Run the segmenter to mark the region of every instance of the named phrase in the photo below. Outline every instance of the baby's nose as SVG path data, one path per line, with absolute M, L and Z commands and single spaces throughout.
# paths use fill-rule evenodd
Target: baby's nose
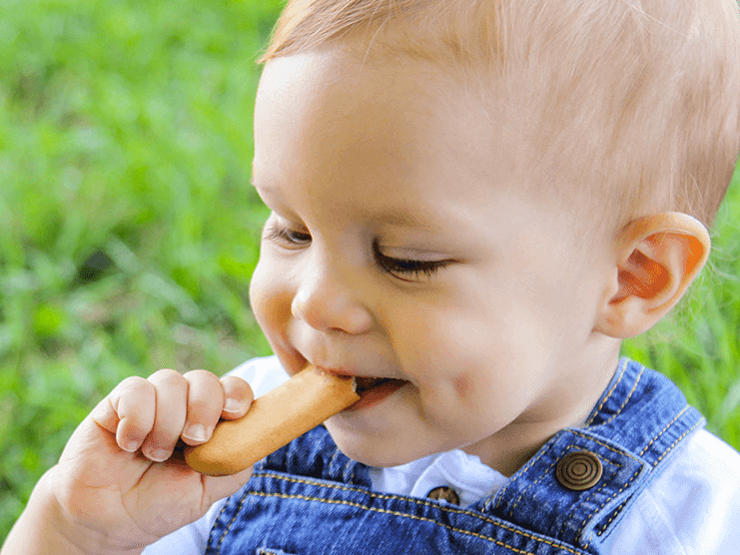
M 352 285 L 352 279 L 343 279 L 328 272 L 313 273 L 302 280 L 301 284 L 292 300 L 291 311 L 294 317 L 303 321 L 313 328 L 323 332 L 338 331 L 350 334 L 360 334 L 369 330 L 372 325 L 372 315 L 359 299 L 356 290 L 356 284 Z

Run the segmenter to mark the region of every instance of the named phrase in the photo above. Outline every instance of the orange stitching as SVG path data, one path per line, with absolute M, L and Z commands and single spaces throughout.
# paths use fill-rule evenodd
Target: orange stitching
M 241 500 L 235 512 L 233 517 L 229 523 L 226 527 L 223 534 L 220 539 L 218 543 L 217 549 L 217 553 L 220 553 L 222 545 L 227 535 L 230 531 L 231 526 L 233 525 L 237 518 L 246 500 L 246 495 Z M 225 511 L 228 504 L 225 504 L 219 516 L 219 519 L 221 515 Z
M 609 480 L 604 479 L 601 485 L 598 489 L 594 491 L 590 491 L 588 496 L 584 499 L 580 501 L 579 506 L 586 502 L 590 500 L 591 497 L 600 491 L 607 486 Z M 603 462 L 621 468 L 624 466 L 620 464 L 609 460 L 603 457 L 598 457 L 600 461 L 603 459 Z M 567 521 L 564 521 L 561 527 L 560 532 L 560 536 L 562 536 Z M 568 447 L 581 448 L 583 447 L 572 444 Z M 581 528 L 585 527 L 585 522 L 591 517 L 589 516 L 583 524 Z M 576 505 L 574 504 L 572 513 L 576 510 Z
M 601 426 L 609 424 L 611 422 L 620 414 L 625 407 L 628 402 L 635 391 L 637 386 L 638 385 L 645 370 L 645 368 L 643 367 L 637 377 L 634 384 L 632 389 L 623 403 L 615 414 L 607 421 L 599 425 Z
M 558 461 L 554 461 L 548 468 L 544 470 L 542 474 L 525 488 L 521 492 L 519 496 L 511 508 L 508 514 L 511 518 L 513 515 L 513 513 L 516 508 L 527 490 L 535 485 L 550 473 L 551 469 L 556 466 Z M 572 447 L 573 445 L 567 446 Z
M 523 552 L 490 538 L 471 532 L 446 525 L 423 517 L 368 507 L 359 504 L 337 500 L 326 500 L 298 495 L 272 494 L 256 492 L 249 493 L 266 497 L 271 495 L 284 498 L 293 498 L 352 506 L 382 513 L 387 513 L 419 520 L 427 521 L 438 524 L 451 530 L 489 540 L 520 553 L 534 555 L 529 552 Z M 331 484 L 326 484 L 282 476 L 266 471 L 258 471 L 255 475 L 275 478 L 291 482 L 365 494 L 381 499 L 388 499 L 409 500 L 409 497 L 393 495 L 379 494 L 367 490 Z M 583 521 L 581 529 L 585 528 L 586 522 L 612 499 L 623 492 L 636 478 L 642 469 L 642 463 L 627 453 L 616 449 L 580 432 L 570 429 L 571 433 L 592 441 L 614 453 L 631 458 L 641 465 L 634 475 L 613 495 L 607 499 Z M 447 512 L 472 516 L 502 528 L 522 535 L 536 541 L 540 541 L 555 547 L 560 547 L 555 544 L 520 531 L 475 513 L 446 507 L 440 507 L 427 501 L 412 499 L 415 503 L 443 510 Z M 668 449 L 652 466 L 656 466 L 675 446 L 682 439 L 702 423 L 699 421 L 677 439 Z M 687 406 L 656 436 L 640 454 L 644 454 L 653 442 L 659 438 L 689 407 Z M 616 508 L 615 513 L 597 534 L 601 535 L 628 501 Z M 219 549 L 230 527 L 236 519 L 236 515 L 229 524 L 226 531 L 219 542 Z M 543 478 L 556 463 L 553 463 L 532 485 Z M 534 459 L 528 463 L 527 467 L 532 466 L 544 453 L 543 451 Z M 509 513 L 511 515 L 525 492 L 522 492 Z M 581 448 L 581 446 L 571 444 L 565 448 Z M 240 503 L 237 514 L 243 505 L 246 496 Z M 572 553 L 578 553 L 566 547 L 562 548 Z M 588 548 L 593 538 L 583 548 Z M 622 465 L 604 459 L 611 464 Z M 597 492 L 604 488 L 603 484 Z
M 644 449 L 640 452 L 640 456 L 644 455 L 653 443 L 662 435 L 666 432 L 668 428 L 674 424 L 688 409 L 690 405 L 686 405 L 674 418 L 671 422 L 666 425 L 661 432 L 652 439 Z
M 336 483 L 327 483 L 311 480 L 291 477 L 286 475 L 282 475 L 271 471 L 256 471 L 253 476 L 261 476 L 274 478 L 289 482 L 322 487 L 358 493 L 365 493 L 381 499 L 400 499 L 398 500 L 408 499 L 408 497 L 400 496 L 389 494 L 381 494 L 370 490 L 347 486 Z M 428 503 L 429 506 L 437 506 L 436 504 Z
M 611 397 L 618 385 L 620 384 L 626 373 L 626 366 L 630 359 L 624 358 L 620 368 L 616 372 L 621 372 L 620 376 L 607 395 L 602 401 L 592 417 L 584 425 L 589 426 L 593 420 L 600 412 L 604 405 Z M 530 467 L 545 453 L 541 451 L 536 458 L 531 460 L 501 489 L 496 497 L 498 500 L 494 508 L 498 508 L 505 492 L 510 485 Z M 618 451 L 594 439 L 590 436 L 577 432 L 571 428 L 565 430 L 592 441 L 620 455 L 632 456 L 626 453 Z M 607 423 L 614 419 L 623 409 L 636 389 L 641 377 L 645 370 L 643 367 L 627 399 L 622 405 L 619 410 Z M 492 499 L 484 505 L 484 508 L 489 508 L 494 499 Z M 520 496 L 515 505 L 519 503 Z
M 500 490 L 496 496 L 498 500 L 494 508 L 498 508 L 505 492 L 512 483 L 513 483 L 522 475 L 532 466 L 545 454 L 546 450 L 540 450 L 537 456 L 529 461 L 525 466 L 521 468 L 509 482 Z M 484 508 L 490 508 L 490 504 L 494 501 L 491 498 L 484 506 Z
M 597 533 L 600 537 L 606 530 L 611 523 L 620 513 L 623 508 L 627 504 L 628 500 L 625 500 L 621 505 L 616 508 L 612 516 Z
M 640 463 L 642 463 L 627 451 L 620 451 L 590 436 L 584 434 L 573 429 L 568 429 L 568 431 L 574 434 L 594 442 L 603 447 L 619 455 L 628 457 L 633 459 Z
M 249 494 L 265 497 L 276 497 L 286 499 L 298 499 L 308 501 L 313 501 L 330 504 L 344 505 L 367 510 L 384 514 L 391 514 L 395 516 L 404 517 L 431 523 L 441 526 L 450 530 L 482 539 L 512 550 L 523 555 L 537 555 L 533 552 L 520 550 L 497 540 L 477 533 L 447 525 L 425 517 L 362 505 L 357 503 L 341 500 L 331 500 L 294 494 L 290 495 L 284 494 L 250 491 Z M 576 555 L 581 555 L 583 551 L 575 551 L 567 546 L 525 534 L 517 530 L 513 531 L 542 543 L 567 551 Z
M 375 498 L 388 500 L 392 499 L 406 501 L 411 501 L 416 504 L 433 508 L 450 513 L 470 516 L 523 536 L 536 541 L 544 541 L 537 537 L 492 519 L 483 514 L 471 511 L 457 509 L 447 506 L 442 506 L 436 503 L 428 502 L 422 499 L 396 495 L 382 494 L 368 490 L 348 487 L 335 484 L 324 483 L 304 480 L 276 474 L 265 471 L 259 471 L 252 476 L 262 476 L 269 477 L 290 482 L 327 488 L 366 494 Z M 361 505 L 356 505 L 357 506 L 373 510 L 371 507 L 365 507 Z M 347 502 L 347 504 L 355 505 L 351 502 Z M 390 512 L 383 510 L 378 510 L 382 512 Z M 258 493 L 249 491 L 249 493 Z
M 626 373 L 626 367 L 629 360 L 625 357 L 621 370 L 621 374 L 619 378 L 612 388 L 606 396 L 602 401 L 592 417 L 585 423 L 587 426 L 591 424 L 596 416 L 599 414 L 604 405 L 610 398 L 621 381 Z
M 541 475 L 523 490 L 510 510 L 509 515 L 511 517 L 516 507 L 523 497 L 526 490 L 535 485 L 551 472 L 552 468 L 557 465 L 560 459 L 558 459 L 551 464 Z M 583 447 L 575 444 L 571 444 L 565 447 L 564 446 L 563 454 L 567 454 L 569 449 L 583 449 Z M 617 463 L 604 459 L 604 462 L 618 466 L 622 466 Z
M 676 444 L 697 427 L 701 424 L 701 420 L 693 426 L 674 441 L 655 463 L 653 463 L 653 469 L 676 445 Z M 611 522 L 617 517 L 628 501 L 626 499 L 625 502 L 615 509 L 613 516 L 609 520 L 602 528 L 600 532 L 597 532 L 597 535 L 602 535 Z M 667 428 L 677 420 L 689 407 L 687 405 L 674 419 L 654 440 L 650 442 L 651 444 L 661 435 L 665 432 Z M 642 455 L 649 448 L 649 444 L 641 454 Z M 624 486 L 626 487 L 636 476 L 636 475 Z M 618 492 L 621 493 L 622 489 Z
M 586 518 L 582 524 L 581 529 L 585 528 L 586 522 L 591 519 L 594 514 L 599 511 L 610 501 L 617 496 L 633 482 L 640 473 L 643 467 L 640 467 L 628 482 L 624 484 L 620 490 L 605 500 L 599 508 L 595 510 Z M 590 543 L 594 538 L 592 537 L 589 541 L 583 548 L 587 550 Z M 593 537 L 593 531 L 592 534 Z
M 214 526 L 225 512 L 228 505 L 228 503 L 224 503 L 220 512 L 218 516 L 214 522 Z M 209 542 L 208 542 L 210 545 L 213 530 L 209 533 Z M 218 549 L 220 551 L 221 540 L 220 539 L 217 550 Z M 232 521 L 229 525 L 230 527 L 233 522 L 233 521 Z
M 601 441 L 597 440 L 590 436 L 571 428 L 564 430 L 573 434 L 593 442 L 621 456 L 625 456 L 631 458 L 641 464 L 643 464 L 636 459 L 629 453 L 624 451 L 620 451 L 607 445 Z M 512 479 L 499 493 L 496 508 L 498 508 L 502 498 L 502 494 L 505 490 L 513 481 Z M 525 466 L 520 473 L 535 463 L 539 458 L 543 456 L 544 452 L 541 452 L 538 456 Z M 509 514 L 510 516 L 521 498 L 521 494 Z M 565 448 L 573 447 L 584 448 L 581 446 L 576 446 L 574 443 Z M 554 464 L 553 462 L 547 470 L 551 469 Z M 525 488 L 525 492 L 531 486 L 531 485 Z
M 516 507 L 523 496 L 525 491 L 534 485 L 535 482 L 526 487 L 520 494 L 516 501 L 512 507 L 509 512 L 509 516 L 511 517 Z M 550 467 L 536 480 L 538 481 L 542 479 L 553 466 L 551 463 Z M 545 452 L 541 452 L 537 458 L 532 462 L 532 465 L 528 465 L 530 468 L 534 463 L 534 462 L 543 456 Z M 499 495 L 499 500 L 497 503 L 497 507 L 499 506 L 502 499 L 503 499 L 503 495 Z M 503 493 L 504 489 L 510 485 L 514 481 L 512 480 L 502 489 L 500 493 Z
M 582 504 L 588 501 L 597 493 L 603 490 L 607 484 L 606 479 L 596 491 L 590 491 L 588 496 L 580 503 Z M 579 530 L 578 535 L 579 536 L 594 513 L 601 509 L 604 505 L 607 502 L 605 501 L 600 508 L 594 511 L 584 519 Z M 562 533 L 565 527 L 566 522 L 564 522 L 561 528 L 560 536 L 562 536 Z M 616 465 L 622 469 L 623 465 L 616 463 Z M 575 512 L 576 507 L 575 506 L 571 512 Z M 587 548 L 588 544 L 585 547 Z
M 676 445 L 680 441 L 687 435 L 692 432 L 692 431 L 703 423 L 700 419 L 697 423 L 675 440 L 673 444 L 668 447 L 668 448 L 656 461 L 653 465 L 655 467 Z

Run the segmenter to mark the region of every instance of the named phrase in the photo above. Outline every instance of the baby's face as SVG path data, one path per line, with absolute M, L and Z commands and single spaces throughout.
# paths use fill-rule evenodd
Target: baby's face
M 431 453 L 462 446 L 492 465 L 502 448 L 515 452 L 534 447 L 532 438 L 550 434 L 583 418 L 589 411 L 583 400 L 604 386 L 593 366 L 616 364 L 616 360 L 594 361 L 590 343 L 606 267 L 594 251 L 576 253 L 567 213 L 522 191 L 506 160 L 512 141 L 497 135 L 469 88 L 418 62 L 365 65 L 330 51 L 275 59 L 266 65 L 256 103 L 254 183 L 272 213 L 265 227 L 260 260 L 251 285 L 251 301 L 257 319 L 286 370 L 293 374 L 309 362 L 335 373 L 394 380 L 369 391 L 359 405 L 332 418 L 326 424 L 341 449 L 350 456 L 378 467 L 400 464 Z

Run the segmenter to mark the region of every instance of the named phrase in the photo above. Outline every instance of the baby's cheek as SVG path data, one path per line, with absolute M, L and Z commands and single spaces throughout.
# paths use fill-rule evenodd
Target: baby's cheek
M 250 292 L 249 297 L 252 310 L 259 325 L 264 329 L 268 324 L 267 317 L 270 312 L 269 306 L 270 306 L 268 290 L 265 289 L 262 285 L 262 280 L 258 278 L 256 272 L 250 285 Z
M 474 391 L 473 385 L 473 381 L 470 377 L 463 375 L 465 376 L 460 376 L 454 379 L 453 383 L 455 392 L 459 398 L 464 399 L 469 398 Z
M 280 272 L 276 271 L 269 262 L 261 260 L 254 272 L 250 286 L 249 294 L 251 307 L 259 325 L 268 334 L 273 328 L 283 326 L 290 316 L 290 309 L 292 298 L 289 285 L 281 276 Z
M 495 390 L 492 390 L 492 386 L 488 377 L 469 373 L 454 378 L 453 384 L 457 405 L 471 418 L 477 418 L 484 415 L 483 418 L 490 418 L 491 407 L 500 407 L 503 400 L 497 397 Z

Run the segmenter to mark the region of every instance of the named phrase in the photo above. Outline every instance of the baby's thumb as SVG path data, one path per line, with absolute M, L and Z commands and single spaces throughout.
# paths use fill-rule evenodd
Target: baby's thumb
M 202 475 L 206 483 L 205 485 L 211 504 L 225 497 L 232 495 L 241 489 L 249 480 L 253 471 L 253 466 L 242 471 L 231 475 L 223 476 L 212 476 Z

